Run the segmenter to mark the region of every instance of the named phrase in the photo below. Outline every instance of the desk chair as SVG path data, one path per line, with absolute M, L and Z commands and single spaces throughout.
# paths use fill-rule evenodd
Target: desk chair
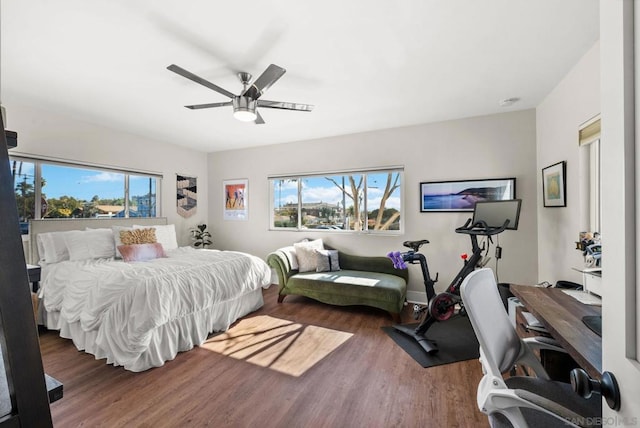
M 477 394 L 477 402 L 480 410 L 488 416 L 492 427 L 512 427 L 516 428 L 537 427 L 575 427 L 598 426 L 601 421 L 601 396 L 595 395 L 588 400 L 581 397 L 573 391 L 570 384 L 550 380 L 545 370 L 530 348 L 533 347 L 558 350 L 562 348 L 536 340 L 520 339 L 510 321 L 499 294 L 493 271 L 487 268 L 475 271 L 466 277 L 461 287 L 461 297 L 480 345 L 480 358 L 484 375 L 479 384 Z M 510 377 L 504 380 L 502 375 L 507 372 L 516 364 L 529 367 L 537 377 Z

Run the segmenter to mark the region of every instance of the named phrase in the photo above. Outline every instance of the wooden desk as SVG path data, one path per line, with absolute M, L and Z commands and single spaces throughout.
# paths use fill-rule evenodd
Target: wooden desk
M 546 328 L 549 332 L 588 374 L 595 379 L 600 379 L 602 370 L 602 341 L 600 337 L 586 326 L 582 321 L 582 316 L 593 315 L 601 315 L 601 307 L 584 304 L 556 288 L 545 288 L 521 285 L 511 285 L 510 288 L 512 292 L 520 301 Z

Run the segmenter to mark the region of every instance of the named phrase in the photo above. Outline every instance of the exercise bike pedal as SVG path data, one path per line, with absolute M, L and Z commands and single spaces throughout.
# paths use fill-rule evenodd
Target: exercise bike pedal
M 413 309 L 413 318 L 416 320 L 418 320 L 421 316 L 423 312 L 427 309 L 427 306 L 423 307 L 417 304 L 414 304 Z

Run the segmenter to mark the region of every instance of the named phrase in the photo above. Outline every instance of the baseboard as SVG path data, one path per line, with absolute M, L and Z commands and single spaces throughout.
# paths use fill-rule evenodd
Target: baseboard
M 407 291 L 407 295 L 406 298 L 409 303 L 413 304 L 415 303 L 425 305 L 427 304 L 427 300 L 426 293 L 424 292 L 411 291 Z

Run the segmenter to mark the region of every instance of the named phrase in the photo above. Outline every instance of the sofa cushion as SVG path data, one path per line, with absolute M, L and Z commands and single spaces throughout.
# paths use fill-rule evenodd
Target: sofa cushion
M 351 305 L 356 301 L 362 304 L 381 307 L 379 305 L 372 305 L 372 301 L 395 306 L 384 309 L 398 312 L 403 303 L 406 292 L 406 283 L 403 278 L 393 275 L 373 272 L 349 270 L 342 270 L 338 272 L 310 272 L 296 274 L 289 279 L 287 286 L 288 290 L 328 303 L 339 305 Z

